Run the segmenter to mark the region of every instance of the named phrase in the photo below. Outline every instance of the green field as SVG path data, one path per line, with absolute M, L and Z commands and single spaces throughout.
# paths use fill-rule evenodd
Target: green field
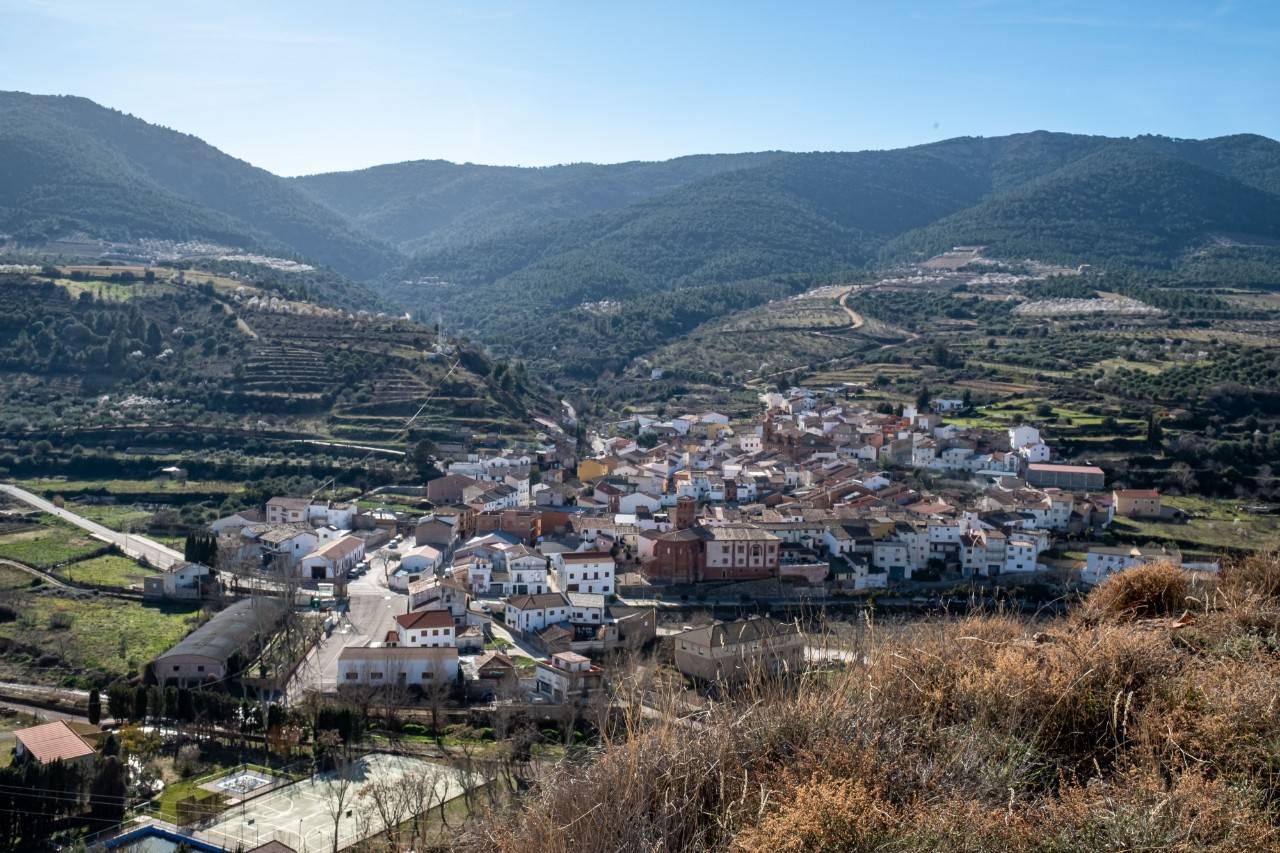
M 131 530 L 142 530 L 152 515 L 150 511 L 134 504 L 94 504 L 75 502 L 67 505 L 66 509 L 114 530 L 123 531 L 127 528 Z
M 1048 429 L 1055 427 L 1091 427 L 1101 425 L 1108 415 L 1084 411 L 1068 406 L 1056 404 L 1041 398 L 1008 400 L 979 408 L 973 416 L 960 418 L 946 418 L 946 422 L 961 428 L 1004 428 L 1013 423 L 1019 415 L 1025 423 L 1048 422 Z M 1134 425 L 1144 423 L 1138 419 L 1113 416 L 1116 423 Z M 1037 408 L 1048 402 L 1052 411 L 1047 415 L 1037 414 Z
M 23 571 L 7 565 L 0 565 L 0 591 L 25 588 L 31 586 L 35 583 L 35 578 Z
M 0 623 L 0 636 L 57 659 L 41 662 L 9 649 L 0 665 L 0 678 L 40 683 L 101 684 L 114 678 L 138 674 L 148 662 L 175 644 L 193 628 L 198 611 L 188 608 L 155 607 L 116 599 L 62 596 L 20 592 L 14 594 L 10 604 L 19 614 L 15 621 Z
M 105 544 L 72 527 L 43 516 L 44 523 L 41 527 L 0 536 L 0 557 L 16 561 L 39 568 L 47 568 L 60 563 L 78 559 L 104 548 Z
M 1252 514 L 1244 511 L 1237 500 L 1168 496 L 1162 501 L 1165 505 L 1181 510 L 1191 516 L 1185 523 L 1136 519 L 1116 519 L 1112 526 L 1113 532 L 1138 538 L 1179 543 L 1212 551 L 1225 548 L 1238 548 L 1264 550 L 1280 547 L 1280 516 Z
M 144 578 L 158 574 L 153 570 L 142 566 L 130 559 L 122 556 L 106 555 L 70 564 L 59 569 L 58 575 L 73 583 L 85 584 L 126 589 L 143 587 Z
M 65 289 L 73 297 L 77 297 L 82 293 L 89 292 L 97 299 L 112 301 L 124 301 L 144 296 L 155 296 L 165 293 L 178 292 L 175 286 L 159 282 L 148 283 L 141 281 L 129 284 L 118 282 L 95 280 L 54 279 L 52 282 Z
M 196 493 L 218 493 L 229 494 L 241 491 L 242 485 L 236 482 L 191 480 L 183 481 L 165 479 L 120 479 L 82 480 L 51 478 L 36 478 L 16 481 L 17 486 L 37 494 L 52 495 L 102 490 L 114 495 L 161 493 L 181 494 Z

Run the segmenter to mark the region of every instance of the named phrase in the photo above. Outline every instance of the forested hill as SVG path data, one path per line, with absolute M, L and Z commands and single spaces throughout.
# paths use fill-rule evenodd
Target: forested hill
M 757 280 L 792 273 L 825 276 L 928 256 L 960 243 L 987 244 L 990 254 L 1074 262 L 1168 265 L 1195 246 L 1222 234 L 1269 240 L 1277 235 L 1279 197 L 1266 191 L 1280 166 L 1280 145 L 1256 136 L 1193 141 L 1145 137 L 1134 140 L 1037 132 L 992 138 L 961 138 L 894 151 L 794 154 L 708 177 L 613 211 L 513 228 L 484 240 L 420 254 L 385 282 L 387 296 L 410 308 L 436 311 L 486 340 L 533 358 L 553 359 L 557 368 L 580 376 L 627 355 L 635 336 L 621 332 L 602 361 L 569 340 L 595 337 L 584 330 L 584 311 L 594 325 L 619 326 L 616 317 L 664 292 L 677 305 L 685 289 L 725 288 L 736 295 L 738 282 L 758 282 L 741 292 L 768 299 Z
M 882 254 L 886 260 L 928 256 L 958 244 L 979 243 L 988 246 L 988 254 L 1012 257 L 1029 257 L 1073 263 L 1083 261 L 1164 266 L 1217 234 L 1271 242 L 1280 238 L 1280 196 L 1231 177 L 1232 171 L 1247 171 L 1258 184 L 1272 180 L 1265 164 L 1253 159 L 1242 164 L 1216 159 L 1216 153 L 1186 144 L 1139 140 L 1112 143 L 1043 177 L 992 196 L 981 203 L 889 242 Z M 1187 154 L 1216 168 L 1202 166 L 1178 154 Z M 1280 149 L 1273 160 L 1280 166 Z
M 14 92 L 0 92 L 0 230 L 30 243 L 78 232 L 109 239 L 131 241 L 147 238 L 208 241 L 315 260 L 354 277 L 370 278 L 397 262 L 396 250 L 365 234 L 284 179 L 228 155 L 192 136 L 172 131 L 77 97 L 38 96 Z
M 319 174 L 294 178 L 294 183 L 368 231 L 410 253 L 485 240 L 511 229 L 614 210 L 722 172 L 762 165 L 784 155 L 778 152 L 738 154 L 696 155 L 657 162 L 632 162 L 604 165 L 585 163 L 535 168 L 458 164 L 440 160 L 424 160 L 383 165 L 356 171 Z
M 791 293 L 802 282 L 823 281 L 923 258 L 958 244 L 983 244 L 989 256 L 1104 265 L 1170 267 L 1213 248 L 1212 267 L 1242 270 L 1267 281 L 1280 231 L 1280 142 L 1249 134 L 1194 141 L 1150 136 L 1122 139 L 1041 131 L 997 137 L 967 137 L 887 151 L 701 155 L 661 162 L 521 168 L 419 161 L 286 180 L 251 166 L 198 140 L 77 98 L 0 93 L 0 234 L 27 245 L 77 233 L 132 242 L 145 238 L 209 241 L 317 262 L 331 269 L 302 287 L 310 297 L 347 307 L 391 307 L 445 323 L 487 344 L 566 376 L 588 380 L 645 351 L 658 337 L 681 333 L 708 319 Z M 370 285 L 378 294 L 347 284 L 330 270 Z

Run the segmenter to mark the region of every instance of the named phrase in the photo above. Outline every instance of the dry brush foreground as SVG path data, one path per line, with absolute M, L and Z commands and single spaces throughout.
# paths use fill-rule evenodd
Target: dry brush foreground
M 561 762 L 506 816 L 488 819 L 459 844 L 463 849 L 540 853 L 580 851 L 875 851 L 1280 850 L 1280 558 L 1272 554 L 1228 566 L 1219 579 L 1197 579 L 1165 564 L 1130 570 L 1104 583 L 1068 616 L 1047 624 L 994 615 L 924 623 L 897 631 L 868 630 L 858 656 L 866 662 L 788 681 L 752 683 L 695 725 L 620 713 L 604 729 L 601 745 L 582 760 Z

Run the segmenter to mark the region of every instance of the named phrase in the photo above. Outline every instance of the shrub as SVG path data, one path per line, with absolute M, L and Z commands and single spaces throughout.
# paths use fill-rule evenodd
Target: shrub
M 1138 566 L 1112 575 L 1091 592 L 1086 602 L 1086 613 L 1092 616 L 1118 618 L 1144 618 L 1173 615 L 1191 608 L 1195 602 L 1190 598 L 1187 572 L 1166 562 Z
M 1229 593 L 1246 594 L 1254 594 L 1266 599 L 1280 598 L 1280 551 L 1261 554 L 1256 554 L 1225 564 L 1222 574 L 1222 588 Z
M 175 770 L 184 778 L 197 775 L 202 768 L 201 753 L 200 747 L 195 744 L 186 744 L 178 749 L 174 763 Z
M 770 811 L 759 824 L 744 831 L 734 840 L 733 849 L 747 853 L 808 853 L 812 851 L 867 851 L 880 849 L 891 840 L 902 816 L 865 781 L 852 779 L 834 779 L 820 776 L 792 787 L 789 799 Z
M 1264 597 L 1273 566 L 1249 565 L 1202 590 L 1182 571 L 1161 565 L 1130 570 L 1095 590 L 1077 614 L 1035 622 L 1000 614 L 864 625 L 849 642 L 851 659 L 798 679 L 752 678 L 689 719 L 683 697 L 665 686 L 664 670 L 639 664 L 619 680 L 596 750 L 549 770 L 511 812 L 489 816 L 459 841 L 462 849 L 553 853 L 581 849 L 722 851 L 861 850 L 929 851 L 1158 849 L 1175 851 L 1280 849 L 1274 809 L 1280 793 L 1280 597 Z

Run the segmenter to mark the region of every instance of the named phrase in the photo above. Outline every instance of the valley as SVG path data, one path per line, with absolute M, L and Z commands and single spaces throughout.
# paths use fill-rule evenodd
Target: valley
M 662 849 L 810 849 L 773 823 L 804 789 L 822 796 L 857 779 L 856 814 L 932 814 L 951 839 L 980 812 L 985 849 L 1021 849 L 1044 808 L 1111 814 L 1118 786 L 1152 815 L 1170 783 L 1275 796 L 1271 732 L 1256 741 L 1257 766 L 1179 740 L 1166 723 L 1246 741 L 1272 712 L 1280 511 L 1280 143 L 1250 134 L 1195 140 L 1034 132 L 857 152 L 760 152 L 525 168 L 425 160 L 282 178 L 189 137 L 79 98 L 0 94 L 0 699 L 10 707 L 81 727 L 58 737 L 88 754 L 102 795 L 6 749 L 0 762 L 0 845 L 20 847 L 46 831 L 26 819 L 32 778 L 61 793 L 52 838 L 67 847 L 102 831 L 115 842 L 242 850 L 254 843 L 398 851 L 429 842 L 463 850 L 627 848 L 637 825 Z M 1212 713 L 1202 684 L 1264 686 Z M 1273 832 L 1271 807 L 1242 806 L 1234 826 Z M 889 766 L 947 778 L 947 793 L 893 774 Z M 909 849 L 942 849 L 941 836 L 917 827 Z M 675 778 L 688 802 L 671 808 L 658 780 Z M 6 714 L 5 745 L 36 736 Z M 702 845 L 718 808 L 727 840 Z M 1052 830 L 1088 821 L 1055 813 Z M 1037 849 L 1075 849 L 1079 835 Z

